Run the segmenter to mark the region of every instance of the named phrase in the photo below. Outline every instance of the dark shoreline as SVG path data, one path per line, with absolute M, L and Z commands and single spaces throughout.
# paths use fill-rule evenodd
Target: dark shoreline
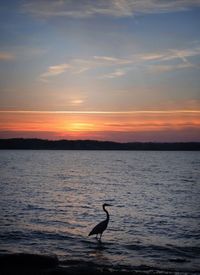
M 0 254 L 0 275 L 14 275 L 19 274 L 26 275 L 24 274 L 35 275 L 73 275 L 77 274 L 84 275 L 88 275 L 92 274 L 99 275 L 127 275 L 131 274 L 136 275 L 142 275 L 146 274 L 151 275 L 155 274 L 160 275 L 173 275 L 177 274 L 181 275 L 192 274 L 200 274 L 200 271 L 190 270 L 192 271 L 168 269 L 170 270 L 162 269 L 157 269 L 152 267 L 144 266 L 136 267 L 114 266 L 104 266 L 89 262 L 69 260 L 63 261 L 58 260 L 57 256 L 44 255 L 38 254 L 17 253 L 9 254 Z
M 140 142 L 134 142 L 122 143 L 110 141 L 85 140 L 54 140 L 34 139 L 15 138 L 11 139 L 0 139 L 0 150 L 117 150 L 122 151 L 120 150 L 133 151 L 200 151 L 200 142 Z

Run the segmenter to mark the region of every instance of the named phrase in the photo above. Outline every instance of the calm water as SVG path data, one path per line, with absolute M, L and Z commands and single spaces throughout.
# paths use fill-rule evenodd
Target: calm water
M 0 151 L 0 252 L 31 252 L 51 254 L 56 254 L 61 260 L 70 259 L 86 260 L 107 265 L 148 266 L 180 270 L 200 270 L 200 152 L 172 152 L 80 151 Z M 105 214 L 102 210 L 102 205 L 105 201 L 114 205 L 109 210 L 111 218 L 107 231 L 103 235 L 103 244 L 98 244 L 93 236 L 89 237 L 87 235 L 94 225 L 105 218 Z

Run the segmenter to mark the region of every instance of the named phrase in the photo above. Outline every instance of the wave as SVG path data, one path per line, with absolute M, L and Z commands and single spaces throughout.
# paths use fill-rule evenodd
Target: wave
M 67 234 L 61 233 L 54 233 L 42 231 L 37 231 L 14 231 L 8 232 L 10 231 L 5 232 L 1 232 L 0 236 L 0 240 L 3 241 L 7 241 L 9 242 L 23 240 L 30 240 L 28 241 L 35 240 L 55 240 L 59 241 L 64 240 L 73 240 L 74 238 L 74 237 Z
M 167 245 L 163 246 L 155 245 L 151 245 L 133 244 L 124 245 L 124 248 L 132 251 L 142 251 L 144 254 L 144 251 L 147 255 L 150 254 L 151 256 L 155 253 L 164 253 L 165 255 L 178 256 L 182 256 L 188 258 L 200 257 L 200 246 L 181 246 Z

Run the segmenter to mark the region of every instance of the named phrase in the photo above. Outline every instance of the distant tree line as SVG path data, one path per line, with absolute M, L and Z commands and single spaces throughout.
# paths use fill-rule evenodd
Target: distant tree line
M 53 140 L 35 139 L 14 138 L 12 139 L 0 139 L 0 149 L 9 149 L 44 150 L 153 150 L 160 151 L 158 150 L 173 151 L 200 151 L 200 142 L 179 142 L 171 143 L 163 142 L 165 143 L 157 142 L 133 142 L 123 143 L 108 141 L 84 140 L 59 140 L 51 141 Z

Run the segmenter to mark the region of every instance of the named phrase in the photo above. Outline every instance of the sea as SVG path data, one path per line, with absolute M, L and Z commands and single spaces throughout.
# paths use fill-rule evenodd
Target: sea
M 62 263 L 69 260 L 91 262 L 102 266 L 146 270 L 151 269 L 200 273 L 200 152 L 182 151 L 107 151 L 21 150 L 0 150 L 0 253 L 32 253 L 50 255 L 56 255 Z M 110 215 L 110 219 L 107 229 L 103 234 L 101 243 L 88 234 L 95 225 L 106 218 L 106 214 L 101 207 L 103 203 L 112 204 L 107 209 Z

